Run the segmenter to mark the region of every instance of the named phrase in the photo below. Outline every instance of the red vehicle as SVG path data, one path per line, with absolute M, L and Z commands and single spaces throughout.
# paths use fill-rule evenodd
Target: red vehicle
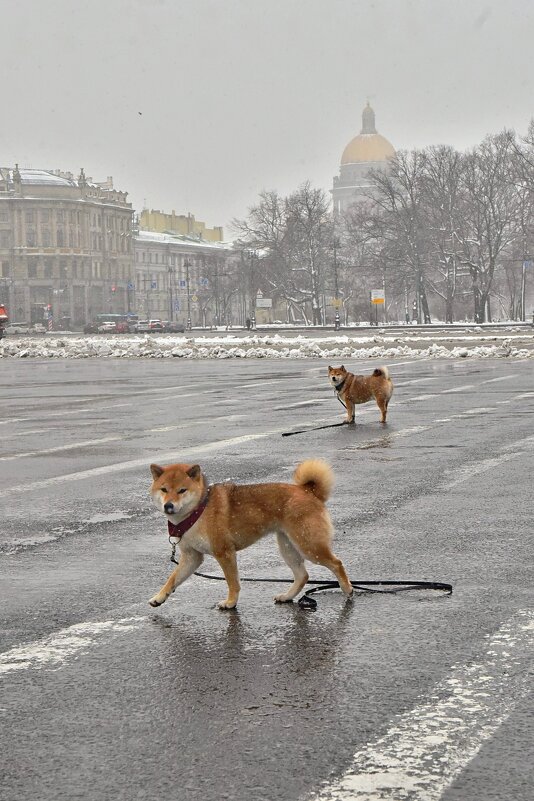
M 4 334 L 4 326 L 8 323 L 9 319 L 9 314 L 8 316 L 7 308 L 2 304 L 0 304 L 0 338 L 2 338 Z

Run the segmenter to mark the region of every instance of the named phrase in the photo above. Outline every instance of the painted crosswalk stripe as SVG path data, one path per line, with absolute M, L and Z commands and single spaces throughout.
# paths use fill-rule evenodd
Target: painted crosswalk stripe
M 54 633 L 45 638 L 15 647 L 5 652 L 0 654 L 0 676 L 32 668 L 36 669 L 51 668 L 56 669 L 64 666 L 71 661 L 81 652 L 85 652 L 106 635 L 134 631 L 146 617 L 129 617 L 122 619 L 79 623 Z
M 454 667 L 447 679 L 434 688 L 429 700 L 421 703 L 399 719 L 384 736 L 355 753 L 351 766 L 341 777 L 312 797 L 313 801 L 439 801 L 446 789 L 477 754 L 484 743 L 496 732 L 530 688 L 528 667 L 534 654 L 534 610 L 521 610 L 505 623 L 488 640 L 484 653 L 472 662 Z

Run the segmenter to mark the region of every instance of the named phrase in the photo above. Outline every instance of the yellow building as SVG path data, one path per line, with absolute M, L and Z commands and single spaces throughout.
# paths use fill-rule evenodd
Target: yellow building
M 207 228 L 204 222 L 197 221 L 194 216 L 190 214 L 184 215 L 177 215 L 174 210 L 169 214 L 156 210 L 143 209 L 139 218 L 139 228 L 142 230 L 163 233 L 169 233 L 178 234 L 210 242 L 218 242 L 223 241 L 223 231 L 222 227 Z

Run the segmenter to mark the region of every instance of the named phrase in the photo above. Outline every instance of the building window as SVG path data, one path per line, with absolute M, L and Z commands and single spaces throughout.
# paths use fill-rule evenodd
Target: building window
M 72 227 L 69 230 L 69 247 L 73 248 L 75 246 L 74 231 Z
M 57 231 L 57 246 L 59 247 L 63 247 L 64 245 L 64 233 L 62 228 L 58 228 Z
M 72 263 L 72 269 L 71 267 L 72 273 L 72 278 L 77 278 L 77 264 L 76 260 L 73 260 Z
M 0 210 L 0 222 L 8 222 L 9 220 L 9 218 L 7 210 Z
M 37 276 L 37 262 L 32 259 L 32 260 L 28 261 L 28 278 L 36 278 Z
M 29 247 L 35 247 L 36 245 L 36 234 L 34 230 L 28 230 L 26 234 L 26 239 L 28 248 Z
M 0 231 L 0 247 L 3 248 L 9 248 L 10 246 L 10 232 L 8 231 Z
M 41 231 L 41 236 L 42 244 L 45 248 L 50 246 L 51 240 L 50 230 L 44 227 Z
M 25 218 L 26 224 L 33 224 L 34 222 L 34 214 L 33 210 L 27 210 L 25 213 Z
M 3 260 L 2 265 L 2 277 L 5 278 L 10 276 L 10 266 L 9 262 Z
M 68 277 L 68 274 L 67 265 L 64 261 L 60 261 L 60 278 L 64 279 Z
M 44 262 L 44 278 L 48 278 L 49 279 L 53 278 L 53 261 L 50 259 L 45 259 Z
M 42 224 L 43 223 L 48 223 L 50 220 L 50 214 L 49 210 L 42 209 L 40 212 L 40 216 Z
M 64 220 L 64 213 L 62 209 L 58 209 L 56 212 L 56 217 L 58 222 L 63 222 Z

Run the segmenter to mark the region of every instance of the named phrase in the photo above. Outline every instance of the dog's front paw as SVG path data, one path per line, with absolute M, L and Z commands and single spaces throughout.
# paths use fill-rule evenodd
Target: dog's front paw
M 274 599 L 275 603 L 288 603 L 292 602 L 293 598 L 293 597 L 288 595 L 287 593 L 285 593 L 274 596 Z
M 220 601 L 217 606 L 221 610 L 226 610 L 233 609 L 237 606 L 237 601 L 231 601 L 228 599 L 227 599 Z
M 162 605 L 165 601 L 166 599 L 165 597 L 161 598 L 156 595 L 155 594 L 148 602 L 151 607 L 158 607 Z

